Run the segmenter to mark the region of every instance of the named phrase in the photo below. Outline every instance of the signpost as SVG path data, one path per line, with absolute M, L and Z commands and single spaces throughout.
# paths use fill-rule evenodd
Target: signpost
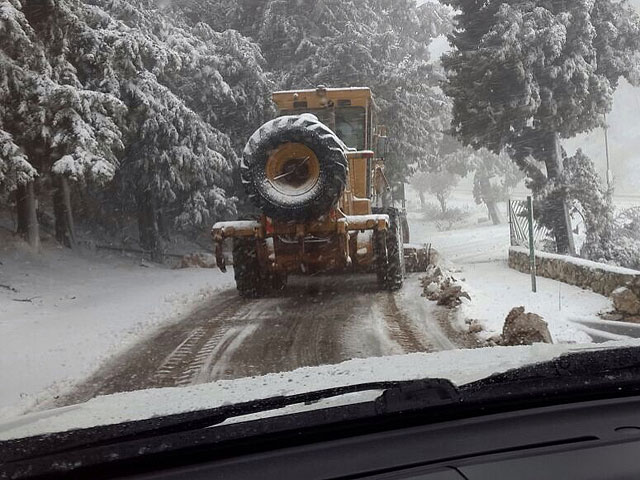
M 534 235 L 534 231 L 533 204 L 532 197 L 528 195 L 527 199 L 528 211 L 528 224 L 530 259 L 530 267 L 532 288 L 532 292 L 537 293 L 536 268 L 535 254 Z

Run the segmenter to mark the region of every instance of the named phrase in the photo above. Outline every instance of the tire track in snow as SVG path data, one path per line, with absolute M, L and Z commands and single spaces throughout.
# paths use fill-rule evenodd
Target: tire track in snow
M 88 380 L 57 402 L 57 407 L 85 401 L 95 396 L 130 390 L 186 385 L 293 370 L 300 367 L 339 363 L 354 358 L 373 357 L 456 348 L 455 344 L 448 340 L 435 313 L 427 306 L 428 302 L 413 291 L 417 278 L 410 278 L 402 291 L 393 293 L 378 290 L 375 276 L 365 275 L 293 278 L 286 290 L 270 298 L 247 300 L 239 297 L 235 289 L 223 292 L 208 301 L 180 322 L 166 327 L 107 364 Z
M 405 353 L 415 353 L 435 350 L 432 342 L 428 342 L 420 338 L 408 316 L 398 308 L 394 294 L 389 294 L 389 299 L 384 304 L 384 316 L 391 335 L 391 339 L 398 343 Z
M 161 383 L 165 379 L 173 376 L 176 369 L 178 369 L 181 363 L 185 362 L 191 354 L 198 342 L 203 338 L 206 333 L 205 329 L 201 327 L 196 329 L 181 343 L 167 356 L 154 375 L 151 380 L 152 383 Z
M 51 403 L 43 404 L 41 408 L 49 408 L 83 402 L 96 396 L 148 388 L 156 388 L 176 385 L 176 380 L 191 363 L 194 357 L 211 335 L 211 330 L 224 324 L 224 319 L 240 309 L 246 301 L 238 297 L 234 291 L 230 290 L 221 293 L 201 305 L 180 321 L 160 329 L 118 356 L 108 361 L 87 379 Z

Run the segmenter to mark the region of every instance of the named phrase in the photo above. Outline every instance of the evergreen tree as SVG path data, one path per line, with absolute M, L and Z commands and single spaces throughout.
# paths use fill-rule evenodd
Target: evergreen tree
M 557 247 L 560 252 L 570 252 L 572 239 L 565 194 L 561 189 L 546 188 L 547 184 L 559 181 L 563 169 L 559 143 L 559 138 L 568 138 L 600 126 L 604 116 L 611 108 L 612 96 L 621 75 L 636 85 L 640 79 L 640 19 L 626 1 L 604 0 L 578 0 L 570 2 L 559 2 L 547 0 L 491 0 L 483 2 L 472 0 L 445 0 L 459 12 L 457 28 L 450 38 L 455 50 L 442 58 L 447 74 L 446 93 L 454 99 L 452 127 L 455 133 L 464 143 L 478 148 L 485 147 L 497 153 L 506 149 L 529 178 L 529 185 L 537 196 L 553 190 L 555 196 L 545 199 L 542 221 L 555 233 Z
M 20 4 L 15 0 L 0 3 L 0 45 L 4 45 L 0 59 L 0 200 L 7 201 L 7 195 L 15 192 L 17 188 L 33 181 L 37 176 L 37 171 L 30 163 L 24 152 L 16 142 L 9 130 L 15 124 L 17 108 L 26 108 L 22 100 L 22 96 L 27 94 L 26 87 L 33 84 L 38 74 L 30 71 L 29 66 L 35 70 L 41 69 L 44 65 L 43 59 L 34 46 L 34 34 L 20 9 Z
M 563 162 L 564 166 L 562 177 L 559 184 L 565 191 L 571 206 L 583 219 L 586 233 L 586 238 L 580 253 L 583 257 L 598 261 L 610 261 L 615 258 L 614 221 L 614 210 L 611 199 L 611 192 L 604 187 L 590 158 L 579 149 L 573 157 L 564 156 Z
M 28 162 L 27 158 L 13 141 L 12 136 L 0 128 L 0 195 L 6 195 L 10 192 L 13 192 L 20 185 L 24 185 L 33 180 L 36 176 L 36 171 Z
M 24 2 L 13 0 L 0 4 L 0 188 L 3 196 L 16 189 L 19 231 L 35 223 L 34 181 L 39 181 L 41 194 L 52 189 L 58 238 L 69 245 L 73 232 L 69 180 L 79 188 L 105 188 L 107 204 L 123 201 L 138 218 L 142 246 L 160 254 L 159 224 L 182 229 L 201 228 L 217 218 L 234 215 L 236 199 L 230 193 L 234 187 L 230 176 L 238 161 L 237 152 L 248 135 L 272 113 L 268 95 L 271 85 L 261 67 L 264 61 L 257 46 L 235 31 L 217 32 L 203 23 L 194 24 L 159 7 L 155 2 L 144 0 L 94 0 L 86 4 L 77 0 L 58 0 L 54 2 Z
M 109 23 L 102 14 L 93 20 L 93 27 L 103 35 L 105 46 L 97 53 L 103 56 L 99 63 L 109 65 L 111 76 L 110 84 L 128 107 L 126 122 L 129 135 L 117 184 L 126 189 L 122 194 L 137 206 L 142 245 L 149 250 L 159 250 L 160 232 L 168 217 L 175 220 L 173 225 L 184 230 L 199 229 L 217 218 L 234 216 L 236 199 L 228 194 L 235 189 L 230 175 L 238 163 L 237 152 L 244 144 L 245 138 L 269 115 L 271 106 L 268 100 L 269 83 L 261 69 L 262 59 L 258 48 L 236 32 L 230 31 L 219 33 L 202 23 L 192 26 L 156 7 L 154 2 L 117 0 L 105 2 L 95 0 L 96 5 L 105 7 Z M 148 71 L 146 75 L 138 74 L 141 69 Z
M 277 87 L 285 89 L 312 88 L 322 84 L 329 87 L 366 86 L 372 88 L 379 108 L 378 122 L 388 127 L 390 154 L 387 158 L 390 177 L 399 181 L 417 169 L 437 165 L 436 146 L 447 126 L 444 117 L 446 99 L 438 85 L 441 76 L 431 62 L 428 46 L 434 38 L 451 28 L 450 9 L 431 2 L 418 6 L 415 0 L 242 0 L 235 2 L 200 0 L 193 2 L 182 0 L 176 5 L 193 18 L 200 18 L 216 28 L 226 24 L 236 28 L 259 44 Z

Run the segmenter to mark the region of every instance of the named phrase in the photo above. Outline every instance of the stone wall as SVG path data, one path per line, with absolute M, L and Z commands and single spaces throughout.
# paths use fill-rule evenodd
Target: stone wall
M 538 276 L 549 278 L 590 290 L 609 297 L 618 287 L 625 286 L 640 297 L 640 271 L 631 270 L 577 258 L 541 252 L 536 252 L 536 270 Z M 521 247 L 511 247 L 509 251 L 509 267 L 524 273 L 529 273 L 529 250 Z

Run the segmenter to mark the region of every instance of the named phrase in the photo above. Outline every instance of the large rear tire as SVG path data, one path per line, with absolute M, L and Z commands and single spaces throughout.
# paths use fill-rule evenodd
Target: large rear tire
M 265 276 L 261 270 L 256 248 L 256 240 L 252 238 L 234 238 L 233 245 L 233 257 L 234 273 L 237 289 L 243 298 L 260 298 L 266 293 L 265 284 Z
M 374 235 L 376 256 L 376 272 L 380 288 L 390 291 L 400 290 L 403 284 L 406 271 L 405 270 L 403 243 L 402 220 L 398 211 L 393 208 L 387 208 L 385 209 L 374 209 L 374 213 L 389 215 L 390 221 L 390 228 L 385 232 L 378 232 Z
M 406 213 L 407 212 L 402 212 L 401 216 L 402 220 L 402 233 L 403 243 L 407 244 L 411 242 L 410 236 L 410 232 L 408 220 Z
M 257 245 L 255 239 L 251 238 L 235 238 L 233 244 L 233 252 L 234 274 L 238 291 L 243 298 L 260 298 L 271 292 L 278 292 L 284 290 L 287 284 L 287 275 L 283 273 L 274 273 L 266 272 L 261 268 L 256 249 Z
M 290 221 L 307 221 L 325 214 L 336 205 L 346 185 L 347 171 L 346 146 L 333 132 L 313 115 L 304 114 L 292 116 L 283 116 L 266 123 L 251 136 L 244 150 L 241 166 L 241 178 L 248 196 L 261 211 L 271 218 Z
M 287 284 L 287 275 L 282 273 L 273 273 L 270 277 L 269 285 L 272 291 L 277 292 L 282 291 L 286 288 Z

